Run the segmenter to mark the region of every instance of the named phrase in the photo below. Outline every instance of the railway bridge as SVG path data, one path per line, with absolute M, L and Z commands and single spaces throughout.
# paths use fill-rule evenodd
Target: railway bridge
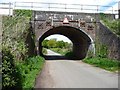
M 73 45 L 73 53 L 75 58 L 73 59 L 82 59 L 86 57 L 88 50 L 92 50 L 93 54 L 95 54 L 95 45 L 94 43 L 96 39 L 96 35 L 97 31 L 99 28 L 98 24 L 99 22 L 99 13 L 81 13 L 65 12 L 41 11 L 34 11 L 33 16 L 32 24 L 34 28 L 34 31 L 36 38 L 37 53 L 40 55 L 43 55 L 42 50 L 43 49 L 42 45 L 42 41 L 47 37 L 54 34 L 58 34 L 63 35 L 70 39 L 72 41 Z M 114 15 L 110 14 L 106 15 L 110 17 L 110 18 L 114 18 Z

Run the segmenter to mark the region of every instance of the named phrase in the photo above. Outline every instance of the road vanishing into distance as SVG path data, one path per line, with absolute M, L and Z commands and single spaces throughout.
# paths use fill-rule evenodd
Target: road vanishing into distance
M 77 60 L 78 61 L 70 60 L 46 60 L 45 65 L 42 71 L 38 76 L 36 80 L 35 88 L 118 88 L 118 74 L 107 71 L 96 67 L 94 67 L 81 61 Z M 60 54 L 58 54 L 50 50 L 47 50 L 49 55 L 56 55 L 60 56 Z

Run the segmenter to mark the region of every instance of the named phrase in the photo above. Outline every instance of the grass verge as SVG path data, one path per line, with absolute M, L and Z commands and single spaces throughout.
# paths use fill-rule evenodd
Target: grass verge
M 107 58 L 93 57 L 95 58 L 86 58 L 82 61 L 84 62 L 95 66 L 98 67 L 102 68 L 109 71 L 115 72 L 119 70 L 120 70 L 120 66 L 119 68 L 120 62 L 116 60 L 110 60 Z
M 22 88 L 24 89 L 28 88 L 26 89 L 32 90 L 30 89 L 34 88 L 35 81 L 36 77 L 40 71 L 41 71 L 44 64 L 44 58 L 43 58 L 39 56 L 35 56 L 35 57 L 28 58 L 27 60 L 23 62 L 24 61 L 17 63 L 17 68 L 18 66 L 19 71 L 21 74 L 22 84 Z

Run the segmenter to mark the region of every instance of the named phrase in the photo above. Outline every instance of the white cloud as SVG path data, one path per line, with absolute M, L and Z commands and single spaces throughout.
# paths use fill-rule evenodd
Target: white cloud
M 44 39 L 48 39 L 48 40 L 56 38 L 58 42 L 59 41 L 64 40 L 62 41 L 70 43 L 72 42 L 66 37 L 62 35 L 54 34 L 55 35 L 51 35 L 48 37 Z

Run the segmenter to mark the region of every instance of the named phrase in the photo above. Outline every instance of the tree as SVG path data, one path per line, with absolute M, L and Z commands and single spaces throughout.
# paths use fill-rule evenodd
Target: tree
M 65 42 L 63 41 L 57 41 L 57 48 L 64 48 L 65 46 Z
M 48 48 L 48 44 L 47 44 L 49 40 L 45 40 L 42 42 L 42 46 L 45 48 Z
M 48 48 L 56 48 L 57 43 L 56 45 L 56 39 L 51 39 L 47 42 Z

